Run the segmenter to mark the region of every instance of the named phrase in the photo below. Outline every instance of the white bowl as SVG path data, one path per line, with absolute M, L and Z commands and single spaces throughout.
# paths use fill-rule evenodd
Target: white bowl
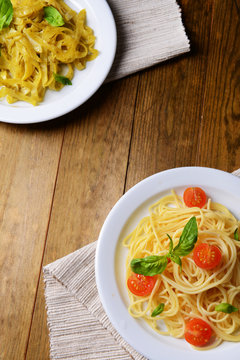
M 223 204 L 238 218 L 240 217 L 240 178 L 228 173 L 218 170 L 199 167 L 184 167 L 161 172 L 147 178 L 130 189 L 116 204 L 110 212 L 101 230 L 97 245 L 95 269 L 97 286 L 102 304 L 112 324 L 123 338 L 140 353 L 150 360 L 168 359 L 189 360 L 210 360 L 214 359 L 223 360 L 229 357 L 233 360 L 239 360 L 240 344 L 236 343 L 224 342 L 216 348 L 206 351 L 193 350 L 185 340 L 157 334 L 142 320 L 135 319 L 129 315 L 127 308 L 129 303 L 127 291 L 125 284 L 125 261 L 128 250 L 122 246 L 122 239 L 133 230 L 142 217 L 148 214 L 148 207 L 163 196 L 169 193 L 171 189 L 175 189 L 178 194 L 182 194 L 185 188 L 189 186 L 198 186 L 203 188 L 208 196 L 214 200 Z
M 72 80 L 72 85 L 63 87 L 59 92 L 47 90 L 44 100 L 38 106 L 34 106 L 25 102 L 20 101 L 13 104 L 8 104 L 5 99 L 0 101 L 0 121 L 4 122 L 22 124 L 42 122 L 48 120 L 61 116 L 71 111 L 81 105 L 95 93 L 104 81 L 108 74 L 112 65 L 115 56 L 117 39 L 116 34 L 116 27 L 112 13 L 106 1 L 104 0 L 67 0 L 66 3 L 73 9 L 78 12 L 82 9 L 86 9 L 87 15 L 87 23 L 94 31 L 96 38 L 95 48 L 99 50 L 99 54 L 97 58 L 87 63 L 86 69 L 79 71 L 75 68 L 74 76 Z

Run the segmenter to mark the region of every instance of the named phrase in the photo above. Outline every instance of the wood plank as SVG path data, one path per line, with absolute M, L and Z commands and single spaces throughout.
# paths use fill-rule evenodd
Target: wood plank
M 1 166 L 0 179 L 0 223 L 1 245 L 0 258 L 0 322 L 1 326 L 0 337 L 0 359 L 9 359 L 13 360 L 23 359 L 28 339 L 36 293 L 36 287 L 38 283 L 48 222 L 62 142 L 64 127 L 56 128 L 52 125 L 46 125 L 22 127 L 2 124 L 0 126 L 0 162 Z
M 127 179 L 127 189 L 146 177 L 163 170 L 175 167 L 196 165 L 196 150 L 200 125 L 204 95 L 205 81 L 209 47 L 209 33 L 216 30 L 211 27 L 213 8 L 213 1 L 194 1 L 189 7 L 189 1 L 184 0 L 180 2 L 182 10 L 183 19 L 191 45 L 191 53 L 158 66 L 141 74 L 135 116 L 132 142 Z
M 206 166 L 213 167 L 232 172 L 240 167 L 240 67 L 240 20 L 238 10 L 234 1 L 224 1 L 218 0 L 215 5 L 213 23 L 212 25 L 215 30 L 211 35 L 210 39 L 208 68 L 206 82 L 203 111 L 199 140 L 197 159 L 198 162 Z
M 49 263 L 97 239 L 101 227 L 108 212 L 123 193 L 132 127 L 135 100 L 138 82 L 138 75 L 124 80 L 103 86 L 90 102 L 85 109 L 80 109 L 75 114 L 75 121 L 66 129 L 59 172 L 48 235 L 44 263 Z M 48 343 L 48 333 L 46 324 L 45 304 L 42 281 L 38 293 L 27 354 L 27 359 L 45 359 L 49 358 Z
M 238 15 L 240 18 L 240 0 L 235 0 L 235 3 Z

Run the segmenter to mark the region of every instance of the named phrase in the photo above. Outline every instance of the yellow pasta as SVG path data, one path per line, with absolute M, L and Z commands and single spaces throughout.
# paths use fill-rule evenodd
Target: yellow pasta
M 0 99 L 5 97 L 9 104 L 20 100 L 36 105 L 43 101 L 46 89 L 59 90 L 65 85 L 55 79 L 54 74 L 63 75 L 71 80 L 73 78 L 75 66 L 78 70 L 83 70 L 86 66 L 87 61 L 95 59 L 99 52 L 94 48 L 95 41 L 95 37 L 91 28 L 86 25 L 86 11 L 82 10 L 78 14 L 69 7 L 61 0 L 12 0 L 13 10 L 13 19 L 10 25 L 2 30 L 0 34 L 1 53 L 0 60 Z M 49 7 L 54 7 L 62 16 L 64 20 L 64 26 L 51 26 L 44 17 L 44 8 Z
M 133 317 L 144 319 L 154 330 L 163 335 L 170 335 L 177 338 L 184 337 L 186 323 L 193 318 L 201 318 L 211 326 L 214 334 L 213 340 L 205 347 L 194 347 L 199 350 L 204 350 L 215 347 L 224 340 L 236 342 L 240 341 L 240 311 L 229 314 L 216 311 L 214 307 L 220 303 L 228 303 L 240 309 L 240 242 L 234 238 L 234 231 L 239 228 L 240 222 L 231 214 L 227 208 L 220 204 L 214 203 L 209 200 L 202 209 L 196 207 L 187 208 L 182 199 L 173 191 L 171 195 L 164 197 L 149 208 L 149 216 L 142 219 L 134 231 L 125 238 L 123 243 L 129 250 L 126 265 L 126 281 L 132 273 L 130 263 L 132 259 L 141 258 L 152 255 L 165 255 L 169 249 L 169 240 L 166 234 L 171 235 L 175 247 L 178 242 L 184 227 L 191 217 L 195 215 L 198 226 L 198 239 L 195 246 L 201 243 L 216 245 L 221 250 L 222 258 L 220 265 L 216 269 L 205 270 L 198 267 L 193 260 L 193 252 L 181 258 L 182 262 L 182 272 L 179 265 L 171 261 L 163 272 L 157 276 L 157 281 L 151 294 L 143 297 L 133 295 L 129 290 L 130 305 L 128 310 Z M 150 316 L 160 303 L 165 303 L 164 311 L 155 317 Z

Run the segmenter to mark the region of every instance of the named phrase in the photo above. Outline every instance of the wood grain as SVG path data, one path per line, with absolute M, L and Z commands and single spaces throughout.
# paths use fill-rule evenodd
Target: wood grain
M 209 47 L 209 36 L 211 29 L 213 1 L 197 1 L 189 7 L 189 1 L 182 1 L 181 6 L 183 10 L 185 25 L 191 41 L 191 54 L 186 55 L 149 70 L 141 74 L 135 114 L 127 181 L 127 189 L 145 177 L 162 170 L 175 167 L 196 165 L 196 145 L 198 141 L 201 119 Z
M 69 253 L 97 239 L 100 229 L 107 214 L 115 203 L 123 194 L 132 127 L 132 123 L 138 80 L 138 75 L 127 80 L 105 85 L 101 90 L 91 101 L 86 114 L 82 111 L 73 115 L 77 119 L 67 129 L 65 134 L 60 165 L 47 241 L 44 263 L 48 263 Z M 48 355 L 46 321 L 44 314 L 44 306 L 43 287 L 41 281 L 36 304 L 27 355 L 27 359 L 47 359 Z M 39 325 L 43 332 L 39 339 Z M 41 352 L 36 352 L 40 346 Z
M 57 172 L 60 151 L 62 143 L 62 129 L 51 131 L 42 131 L 32 127 L 18 127 L 0 124 L 0 161 L 1 165 L 0 180 L 0 226 L 1 240 L 0 263 L 0 322 L 1 326 L 0 337 L 0 360 L 6 360 L 23 359 L 27 343 L 39 276 L 39 271 L 41 267 L 43 251 Z
M 120 81 L 105 85 L 85 104 L 69 114 L 49 123 L 31 126 L 16 126 L 0 124 L 0 232 L 1 236 L 0 267 L 0 325 L 0 360 L 45 360 L 49 358 L 49 344 L 42 274 L 42 265 L 53 261 L 97 239 L 101 227 L 108 212 L 125 191 L 144 178 L 159 171 L 169 168 L 192 165 L 209 166 L 231 171 L 240 167 L 240 80 L 239 0 L 202 0 L 198 1 L 182 0 L 178 2 L 182 9 L 184 25 L 191 42 L 191 53 L 166 62 Z
M 199 137 L 197 160 L 201 165 L 212 167 L 232 172 L 240 167 L 240 64 L 240 23 L 237 9 L 234 2 L 217 1 L 215 5 L 214 14 L 212 25 L 215 31 L 211 33 L 209 45 L 208 63 L 204 99 L 203 112 Z

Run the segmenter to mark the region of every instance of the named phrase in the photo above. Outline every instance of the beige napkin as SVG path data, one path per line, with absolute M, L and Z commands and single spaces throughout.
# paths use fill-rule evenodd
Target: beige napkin
M 131 346 L 124 341 L 111 324 L 101 304 L 96 285 L 95 278 L 95 256 L 96 242 L 94 242 L 44 267 L 45 294 L 50 340 L 50 358 L 54 360 L 59 359 L 70 360 L 135 360 L 144 360 L 145 358 L 134 350 Z M 240 169 L 232 173 L 240 177 Z
M 116 56 L 113 66 L 108 76 L 107 81 L 115 80 L 173 57 L 189 51 L 190 49 L 189 42 L 184 29 L 181 18 L 181 11 L 175 0 L 107 0 L 115 18 L 117 30 L 118 40 Z
M 132 359 L 141 360 L 145 359 L 126 343 L 113 327 L 102 307 L 97 290 L 95 279 L 95 272 L 94 267 L 96 242 L 94 242 L 57 261 L 44 267 L 45 295 L 47 308 L 48 324 L 50 335 L 50 359 L 79 360 L 94 360 L 98 359 L 111 360 L 128 360 Z

